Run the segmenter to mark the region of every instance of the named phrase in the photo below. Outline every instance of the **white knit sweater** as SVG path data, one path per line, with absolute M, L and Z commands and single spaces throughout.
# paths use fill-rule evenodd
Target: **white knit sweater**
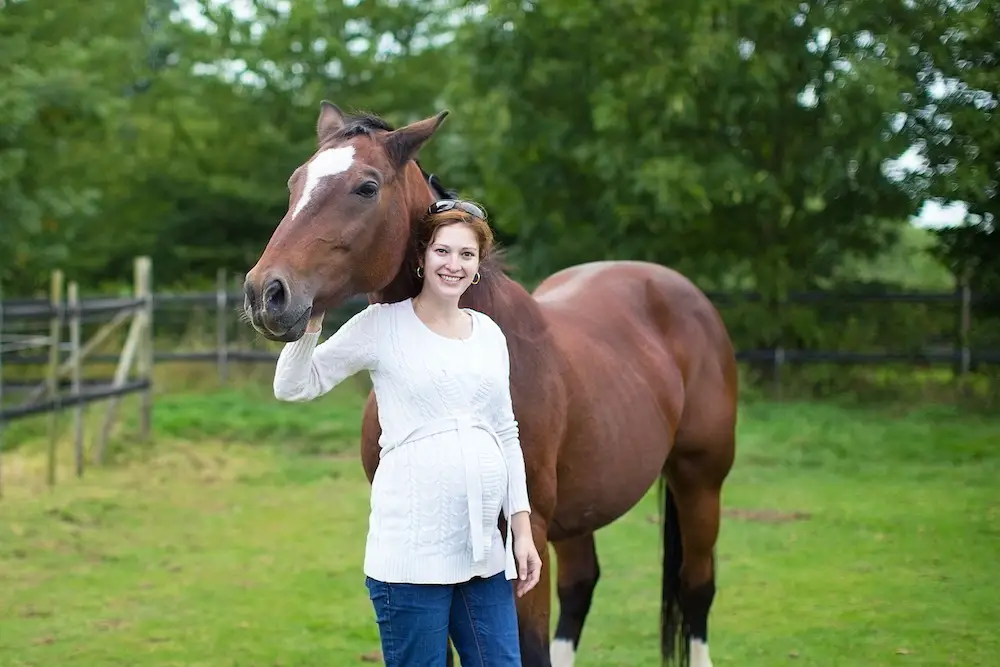
M 455 583 L 504 571 L 507 579 L 517 578 L 511 546 L 510 515 L 529 510 L 525 468 L 509 391 L 509 356 L 505 336 L 493 320 L 481 312 L 467 310 L 473 317 L 472 335 L 464 340 L 451 339 L 433 332 L 415 314 L 411 299 L 392 304 L 372 304 L 350 319 L 324 343 L 317 345 L 319 333 L 310 333 L 283 347 L 277 363 L 273 388 L 277 399 L 302 402 L 322 395 L 356 372 L 368 369 L 376 393 L 381 431 L 381 459 L 371 488 L 371 507 L 364 565 L 364 574 L 382 582 Z M 496 523 L 502 509 L 508 520 L 506 549 Z

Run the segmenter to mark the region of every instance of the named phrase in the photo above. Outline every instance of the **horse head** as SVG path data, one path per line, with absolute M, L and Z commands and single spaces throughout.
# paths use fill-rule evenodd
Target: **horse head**
M 421 146 L 433 135 L 449 112 L 444 111 L 396 130 L 377 117 L 367 115 L 347 116 L 333 103 L 322 101 L 317 126 L 317 152 L 294 170 L 288 181 L 289 203 L 287 212 L 276 227 L 255 266 L 245 275 L 245 315 L 259 333 L 271 340 L 289 342 L 302 337 L 311 314 L 332 308 L 351 296 L 362 293 L 379 293 L 396 288 L 397 292 L 414 279 L 408 265 L 412 231 L 435 197 L 426 177 L 414 159 Z

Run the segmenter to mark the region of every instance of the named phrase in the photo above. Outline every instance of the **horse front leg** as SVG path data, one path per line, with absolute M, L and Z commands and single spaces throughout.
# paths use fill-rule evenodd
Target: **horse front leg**
M 542 563 L 540 577 L 538 583 L 522 597 L 516 599 L 520 641 L 521 662 L 523 667 L 552 667 L 550 656 L 549 628 L 551 609 L 551 579 L 549 574 L 552 561 L 548 553 L 547 523 L 539 514 L 533 511 L 531 517 L 532 535 Z M 516 580 L 511 582 L 516 588 Z
M 578 650 L 583 629 L 600 575 L 600 571 L 594 534 L 588 533 L 553 543 L 558 568 L 557 579 L 557 591 L 560 609 L 554 638 L 550 650 L 552 667 L 573 667 Z

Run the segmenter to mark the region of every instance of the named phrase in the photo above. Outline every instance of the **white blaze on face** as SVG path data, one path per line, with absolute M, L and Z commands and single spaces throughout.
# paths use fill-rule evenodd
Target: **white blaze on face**
M 573 667 L 575 659 L 575 651 L 571 640 L 563 638 L 556 638 L 550 645 L 550 660 L 553 667 Z
M 314 192 L 323 178 L 345 172 L 352 164 L 355 150 L 354 146 L 349 145 L 343 147 L 321 151 L 306 167 L 306 181 L 301 195 L 292 214 L 293 218 L 299 214 L 310 201 Z

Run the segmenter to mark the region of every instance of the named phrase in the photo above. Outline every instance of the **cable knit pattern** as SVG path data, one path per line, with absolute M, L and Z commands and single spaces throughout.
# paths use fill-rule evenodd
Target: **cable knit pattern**
M 524 463 L 509 387 L 509 355 L 505 336 L 493 320 L 483 313 L 467 309 L 473 318 L 472 334 L 465 340 L 450 339 L 433 332 L 415 314 L 411 299 L 392 304 L 372 304 L 349 320 L 325 342 L 317 345 L 319 333 L 309 333 L 283 347 L 277 363 L 273 388 L 278 400 L 299 401 L 315 399 L 358 371 L 369 370 L 376 395 L 381 429 L 381 460 L 372 485 L 369 524 L 364 563 L 364 574 L 383 582 L 455 583 L 504 571 L 508 580 L 517 577 L 508 533 L 506 549 L 496 523 L 502 509 L 507 516 L 529 510 Z M 480 558 L 474 559 L 474 544 L 480 545 Z

